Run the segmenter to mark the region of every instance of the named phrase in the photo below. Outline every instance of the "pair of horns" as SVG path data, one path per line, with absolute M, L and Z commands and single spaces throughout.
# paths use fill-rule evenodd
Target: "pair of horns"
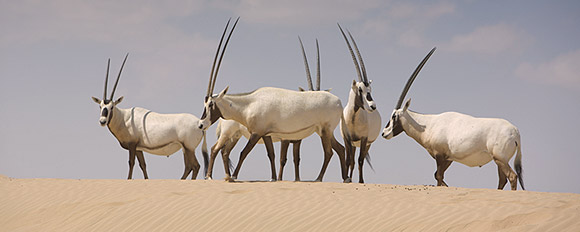
M 312 80 L 310 71 L 307 59 L 301 38 L 298 36 L 299 41 L 301 46 L 303 56 L 305 67 L 309 89 L 311 91 L 320 91 L 320 60 L 318 39 L 316 39 L 317 59 L 317 72 L 316 89 L 313 88 Z
M 210 76 L 206 97 L 210 97 L 213 93 L 214 87 L 215 87 L 215 83 L 223 57 L 224 54 L 230 39 L 235 28 L 240 18 L 241 17 L 238 17 L 235 22 L 222 49 L 221 48 L 222 43 L 231 20 L 231 17 L 228 21 L 221 37 L 220 42 L 218 45 L 218 48 L 215 55 Z M 219 61 L 218 61 L 218 55 L 221 49 L 221 51 L 222 51 L 220 56 Z M 216 66 L 216 62 L 217 60 L 218 62 Z
M 395 108 L 396 109 L 400 109 L 407 93 L 410 88 L 411 85 L 415 79 L 422 68 L 430 57 L 434 52 L 436 49 L 436 47 L 434 47 L 423 59 L 419 65 L 417 67 L 408 80 L 402 92 Z
M 109 100 L 113 101 L 114 94 L 116 90 L 121 74 L 129 53 L 127 53 L 125 57 L 121 67 L 117 78 L 114 86 Z M 109 57 L 107 65 L 107 69 L 105 83 L 104 90 L 103 101 L 106 100 L 107 100 L 107 88 L 108 80 L 110 65 L 110 59 Z
M 355 48 L 359 61 L 359 62 L 358 63 L 352 48 L 343 30 L 340 25 L 341 24 L 337 24 L 345 40 L 352 57 L 355 68 L 356 69 L 359 81 L 365 83 L 365 84 L 369 84 L 369 82 L 367 76 L 366 70 L 362 57 L 355 41 L 353 37 L 347 28 L 347 31 L 349 36 Z M 360 66 L 359 68 L 359 63 L 360 61 Z

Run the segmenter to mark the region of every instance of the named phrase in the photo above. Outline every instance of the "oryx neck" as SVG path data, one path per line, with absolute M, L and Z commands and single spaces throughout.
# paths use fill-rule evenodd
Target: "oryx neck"
M 362 97 L 358 94 L 351 88 L 349 92 L 349 96 L 347 104 L 345 107 L 346 108 L 350 110 L 351 108 L 355 114 L 356 113 L 362 108 L 363 109 L 364 106 L 363 105 L 364 103 Z
M 425 133 L 426 125 L 431 121 L 432 115 L 428 115 L 422 114 L 408 110 L 401 115 L 399 119 L 402 127 L 407 135 L 413 138 L 418 142 L 422 144 L 422 135 L 424 131 Z
M 112 107 L 110 115 L 110 118 L 107 124 L 107 126 L 112 134 L 120 141 L 119 138 L 120 135 L 125 133 L 127 132 L 121 131 L 126 128 L 125 124 L 126 118 L 130 111 L 129 109 L 124 109 L 116 107 Z
M 221 112 L 223 118 L 229 120 L 234 120 L 238 122 L 243 124 L 245 118 L 243 114 L 245 110 L 249 105 L 250 103 L 255 102 L 251 98 L 253 97 L 249 94 L 241 95 L 233 95 L 225 94 L 221 100 L 216 103 L 218 107 Z

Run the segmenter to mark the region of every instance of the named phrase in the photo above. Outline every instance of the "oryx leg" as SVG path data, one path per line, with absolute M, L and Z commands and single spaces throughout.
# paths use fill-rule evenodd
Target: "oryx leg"
M 498 190 L 503 190 L 507 182 L 507 177 L 500 166 L 498 164 L 498 178 L 499 176 Z
M 251 135 L 246 145 L 242 151 L 240 155 L 239 160 L 233 175 L 232 178 L 233 180 L 237 179 L 237 177 L 243 162 L 249 153 L 254 147 L 259 140 L 261 136 L 257 134 L 251 134 Z M 232 180 L 227 180 L 230 181 Z
M 324 160 L 322 168 L 319 174 L 319 175 L 315 181 L 320 182 L 322 181 L 324 175 L 331 158 L 333 153 L 332 150 L 332 133 L 327 131 L 323 129 L 320 135 L 323 147 L 324 153 Z
M 135 163 L 136 151 L 136 146 L 132 145 L 133 146 L 129 146 L 129 162 L 128 160 L 129 166 L 129 171 L 127 180 L 128 179 L 132 179 L 133 169 Z
M 263 136 L 262 138 L 266 147 L 268 157 L 270 161 L 271 167 L 271 181 L 276 181 L 277 179 L 276 175 L 275 160 L 275 153 L 272 140 L 270 136 Z
M 345 138 L 344 138 L 346 153 L 346 164 L 345 164 L 348 174 L 349 172 L 348 177 L 351 178 L 352 178 L 354 167 L 354 155 L 356 148 L 352 145 L 351 141 Z
M 223 165 L 224 163 L 224 169 L 226 176 L 225 175 L 225 180 L 231 181 L 231 172 L 232 166 L 230 156 L 231 152 L 239 140 L 239 138 L 234 139 L 227 142 L 223 149 L 221 150 Z
M 368 138 L 366 137 L 362 137 L 360 143 L 360 152 L 358 161 L 359 169 L 359 183 L 364 183 L 363 173 L 363 169 L 364 161 L 368 151 L 368 147 L 367 144 Z M 354 161 L 354 156 L 353 159 Z
M 507 178 L 509 180 L 511 187 L 512 190 L 517 190 L 517 174 L 512 170 L 507 161 L 504 161 L 497 159 L 494 156 L 494 160 L 497 165 L 498 165 L 498 169 L 502 169 L 501 170 Z M 503 190 L 503 185 L 502 188 Z
M 347 174 L 346 166 L 345 161 L 345 147 L 340 144 L 332 134 L 332 142 L 331 140 L 332 145 L 332 149 L 337 152 L 337 154 L 339 157 L 339 159 L 341 167 L 341 172 L 344 184 L 345 183 L 349 183 L 351 182 L 351 178 L 348 177 Z
M 212 179 L 213 172 L 213 168 L 215 160 L 219 151 L 223 149 L 226 144 L 226 140 L 222 139 L 218 139 L 218 140 L 211 148 L 211 152 L 210 159 L 207 172 L 205 176 L 206 179 Z
M 148 179 L 148 175 L 146 169 L 146 164 L 143 153 L 142 151 L 136 151 L 135 153 L 137 158 L 139 162 L 139 165 L 143 173 L 144 177 L 144 179 Z
M 282 140 L 281 142 L 280 161 L 280 168 L 278 176 L 278 180 L 282 180 L 283 178 L 283 172 L 285 165 L 287 161 L 287 152 L 290 142 L 291 141 L 286 140 Z
M 437 154 L 439 155 L 435 155 L 435 157 L 437 164 L 437 170 L 434 175 L 436 180 L 437 180 L 437 186 L 443 186 L 448 187 L 448 186 L 444 181 L 444 173 L 451 164 L 453 162 L 447 159 L 449 158 L 445 155 Z
M 183 149 L 184 153 L 184 159 L 187 159 L 186 164 L 187 162 L 189 166 L 191 171 L 192 171 L 192 175 L 191 179 L 194 180 L 196 179 L 201 166 L 200 165 L 195 155 L 195 151 L 184 147 Z M 182 176 L 182 179 L 185 179 L 189 173 L 187 174 L 184 173 L 184 176 Z
M 300 148 L 302 140 L 298 140 L 293 142 L 293 158 L 295 173 L 295 181 L 301 181 L 299 168 L 300 162 Z

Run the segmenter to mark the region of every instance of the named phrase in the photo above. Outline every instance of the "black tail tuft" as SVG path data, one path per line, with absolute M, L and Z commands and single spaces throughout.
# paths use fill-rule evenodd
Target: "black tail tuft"
M 371 162 L 370 152 L 369 154 L 368 151 L 365 157 L 365 159 L 367 163 L 373 172 L 375 172 L 375 171 Z
M 515 165 L 515 169 L 518 179 L 519 182 L 521 187 L 522 187 L 522 190 L 525 190 L 523 179 L 523 173 L 522 166 L 517 164 Z

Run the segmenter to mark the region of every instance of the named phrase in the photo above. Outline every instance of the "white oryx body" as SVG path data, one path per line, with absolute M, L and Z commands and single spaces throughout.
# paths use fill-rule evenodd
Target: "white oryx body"
M 332 148 L 338 143 L 333 136 L 333 132 L 340 121 L 342 108 L 341 100 L 336 96 L 326 91 L 308 91 L 302 92 L 270 87 L 264 87 L 247 94 L 227 95 L 227 87 L 217 97 L 209 99 L 206 103 L 206 112 L 211 112 L 213 107 L 217 108 L 224 119 L 233 120 L 245 126 L 251 134 L 249 143 L 252 149 L 258 139 L 265 136 L 287 140 L 300 140 L 307 137 L 316 132 L 324 139 L 325 147 L 325 162 L 317 180 L 322 180 L 326 167 L 332 155 Z M 233 176 L 237 176 L 243 160 L 249 151 L 245 147 Z M 202 120 L 202 127 L 207 127 L 209 123 L 209 116 Z M 276 179 L 274 168 L 271 179 Z M 211 107 L 207 105 L 216 105 Z M 343 161 L 343 157 L 339 157 Z
M 349 178 L 353 177 L 355 151 L 356 147 L 360 147 L 360 153 L 358 162 L 359 166 L 359 183 L 364 183 L 363 170 L 364 160 L 368 158 L 368 151 L 371 145 L 376 139 L 380 133 L 381 129 L 381 119 L 380 114 L 376 109 L 376 105 L 371 95 L 371 83 L 368 79 L 365 67 L 364 62 L 354 39 L 350 32 L 348 33 L 351 40 L 357 53 L 359 62 L 358 63 L 350 43 L 339 24 L 338 26 L 344 38 L 353 60 L 358 77 L 358 82 L 353 80 L 349 93 L 349 97 L 348 102 L 343 111 L 342 116 L 342 120 L 340 130 L 345 143 L 346 151 L 346 166 L 350 171 Z
M 482 166 L 494 159 L 498 167 L 499 182 L 498 189 L 503 189 L 508 179 L 512 190 L 517 190 L 517 178 L 520 182 L 520 186 L 524 189 L 522 174 L 521 157 L 522 159 L 520 135 L 516 127 L 504 119 L 492 118 L 478 118 L 455 112 L 447 112 L 435 115 L 421 114 L 408 110 L 410 103 L 410 98 L 402 107 L 402 102 L 412 83 L 420 70 L 435 49 L 435 47 L 423 60 L 409 79 L 390 118 L 383 132 L 382 136 L 387 139 L 391 139 L 404 131 L 408 135 L 424 147 L 437 162 L 437 170 L 434 175 L 439 186 L 448 186 L 444 181 L 444 173 L 454 160 L 471 167 Z M 511 168 L 508 163 L 514 154 L 517 154 L 514 161 L 515 173 Z
M 349 137 L 353 138 L 352 144 L 357 147 L 360 147 L 360 138 L 365 137 L 367 138 L 367 145 L 373 143 L 380 134 L 382 130 L 382 125 L 380 113 L 376 110 L 370 113 L 363 109 L 359 109 L 355 111 L 356 106 L 355 105 L 357 95 L 351 88 L 349 95 L 349 100 L 343 111 L 344 120 L 341 124 L 341 131 L 343 138 L 347 132 Z M 361 85 L 364 83 L 358 82 L 357 85 Z
M 108 63 L 103 100 L 93 97 L 93 101 L 100 105 L 100 116 L 99 121 L 102 126 L 107 126 L 123 148 L 129 150 L 129 170 L 128 179 L 132 179 L 133 168 L 135 163 L 135 157 L 137 157 L 145 179 L 148 179 L 143 151 L 156 155 L 169 156 L 182 148 L 184 152 L 185 169 L 181 179 L 184 179 L 193 171 L 192 179 L 195 179 L 200 168 L 200 166 L 195 156 L 195 150 L 203 137 L 204 141 L 202 148 L 205 163 L 207 168 L 207 152 L 205 140 L 205 132 L 198 128 L 200 121 L 198 118 L 190 114 L 159 114 L 143 108 L 135 107 L 127 109 L 117 107 L 124 97 L 120 97 L 117 101 L 112 101 L 121 73 L 128 55 L 128 53 L 121 68 L 111 95 L 107 100 L 107 87 L 110 59 Z
M 163 156 L 170 156 L 185 146 L 187 149 L 194 150 L 199 144 L 205 133 L 197 127 L 200 121 L 196 116 L 189 114 L 161 114 L 139 107 L 134 107 L 130 109 L 125 109 L 113 107 L 113 115 L 108 126 L 111 132 L 121 144 L 136 144 L 137 151 L 144 151 L 151 154 Z
M 213 93 L 218 71 L 230 38 L 238 21 L 236 20 L 222 50 L 221 46 L 229 25 L 229 21 L 225 28 L 214 59 L 213 66 L 209 81 L 207 93 L 204 104 L 204 111 L 199 128 L 205 130 L 210 126 L 213 118 L 219 117 L 238 122 L 247 128 L 251 135 L 240 155 L 240 159 L 232 177 L 229 173 L 229 165 L 224 165 L 226 170 L 226 180 L 236 179 L 244 160 L 260 138 L 264 141 L 267 150 L 271 168 L 271 180 L 277 180 L 274 158 L 274 151 L 271 137 L 279 138 L 283 140 L 300 140 L 315 132 L 319 134 L 321 138 L 325 156 L 323 166 L 317 180 L 322 181 L 323 176 L 332 155 L 332 149 L 341 146 L 334 137 L 333 132 L 340 120 L 342 108 L 341 100 L 336 96 L 324 91 L 313 91 L 301 92 L 277 88 L 267 87 L 261 88 L 249 93 L 243 94 L 227 95 L 228 86 L 215 97 Z M 344 165 L 344 146 L 342 152 L 338 152 L 341 163 L 343 180 L 347 181 Z M 220 50 L 222 51 L 218 63 L 218 55 Z M 223 162 L 228 162 L 225 158 Z
M 227 164 L 226 159 L 229 163 L 229 154 L 240 138 L 243 136 L 250 140 L 251 134 L 245 126 L 233 120 L 226 120 L 222 118 L 218 124 L 216 130 L 218 140 L 214 146 L 212 146 L 209 166 L 206 177 L 208 179 L 212 178 L 213 165 L 218 152 L 221 150 L 223 160 L 225 165 Z M 280 162 L 280 168 L 277 180 L 282 180 L 284 168 L 287 161 L 287 151 L 290 143 L 294 144 L 293 150 L 295 173 L 295 181 L 300 181 L 301 179 L 299 174 L 300 152 L 300 148 L 301 140 L 285 140 L 278 137 L 271 137 L 273 142 L 281 141 Z M 313 84 L 306 55 L 303 44 L 299 36 L 300 44 L 304 61 L 308 86 L 308 90 L 299 87 L 299 91 L 320 91 L 320 65 L 318 40 L 316 40 L 317 54 L 317 84 L 315 88 Z M 264 144 L 263 139 L 259 139 L 258 143 Z M 224 168 L 231 168 L 229 167 L 224 165 Z
M 453 112 L 447 112 L 435 115 L 421 114 L 408 110 L 404 112 L 398 112 L 400 122 L 403 129 L 407 135 L 415 140 L 429 152 L 434 159 L 437 154 L 445 154 L 450 161 L 455 161 L 471 167 L 482 166 L 495 159 L 503 161 L 507 163 L 517 151 L 521 143 L 518 129 L 509 122 L 503 119 L 495 118 L 476 118 L 469 115 Z M 521 152 L 518 151 L 519 157 L 516 157 L 516 162 L 521 162 Z

